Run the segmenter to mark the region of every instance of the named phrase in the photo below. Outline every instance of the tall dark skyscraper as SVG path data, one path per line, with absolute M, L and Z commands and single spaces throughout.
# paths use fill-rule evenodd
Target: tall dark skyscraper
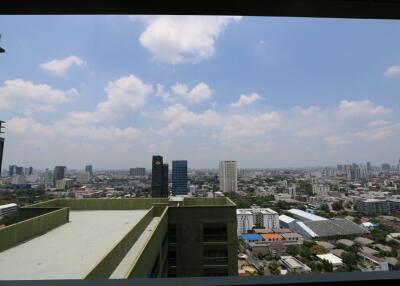
M 18 175 L 23 175 L 24 173 L 24 169 L 25 168 L 21 167 L 16 166 L 15 169 L 15 174 Z
M 16 173 L 16 167 L 18 166 L 14 165 L 10 165 L 9 168 L 9 176 L 11 177 L 15 175 Z
M 65 175 L 65 171 L 66 167 L 64 166 L 55 166 L 54 170 L 53 177 L 54 184 L 59 180 L 63 179 Z
M 163 157 L 161 156 L 153 156 L 152 159 L 152 193 L 151 191 L 152 197 L 162 197 L 162 191 L 163 171 Z
M 169 192 L 168 187 L 169 177 L 168 164 L 163 164 L 162 184 L 162 197 L 169 197 Z
M 3 154 L 4 144 L 4 138 L 0 137 L 0 175 L 1 177 L 2 165 Z M 2 126 L 2 124 L 6 122 L 3 121 L 0 121 L 0 134 L 5 132 L 2 132 L 2 129 L 6 127 Z M 0 53 L 2 49 L 0 46 Z M 4 50 L 3 51 L 4 53 Z
M 369 162 L 367 162 L 367 171 L 371 171 L 371 163 Z
M 87 174 L 88 172 L 90 176 L 93 176 L 93 166 L 91 165 L 86 165 L 85 167 L 85 171 Z
M 176 161 L 172 161 L 172 194 L 175 195 L 186 195 L 188 192 L 188 184 L 187 165 L 187 161 L 185 160 L 174 160 Z

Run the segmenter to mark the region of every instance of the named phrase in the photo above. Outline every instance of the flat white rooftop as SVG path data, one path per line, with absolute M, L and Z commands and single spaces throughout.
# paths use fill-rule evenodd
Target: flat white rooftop
M 102 210 L 100 211 L 70 211 L 70 222 L 56 228 L 43 235 L 30 240 L 0 253 L 0 280 L 29 280 L 52 279 L 82 279 L 115 245 L 130 230 L 144 217 L 148 210 Z

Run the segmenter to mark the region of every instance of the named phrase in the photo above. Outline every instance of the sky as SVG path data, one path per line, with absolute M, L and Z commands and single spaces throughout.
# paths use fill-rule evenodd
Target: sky
M 162 154 L 166 162 L 182 159 L 188 160 L 189 168 L 217 168 L 219 160 L 235 160 L 241 168 L 269 168 L 335 165 L 356 162 L 378 164 L 385 162 L 396 165 L 400 157 L 400 21 L 378 20 L 195 16 L 1 16 L 0 21 L 1 45 L 7 52 L 0 55 L 0 120 L 6 121 L 4 168 L 11 164 L 42 169 L 61 165 L 80 170 L 87 164 L 93 164 L 95 169 L 122 169 L 132 167 L 151 167 L 151 155 Z

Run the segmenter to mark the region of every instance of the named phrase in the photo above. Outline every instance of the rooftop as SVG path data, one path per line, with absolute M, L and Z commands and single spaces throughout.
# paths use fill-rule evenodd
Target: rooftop
M 362 228 L 353 222 L 345 219 L 341 219 L 337 218 L 337 219 L 318 221 L 307 221 L 303 223 L 308 226 L 314 232 L 320 237 L 337 236 L 349 235 L 356 234 L 365 234 L 369 232 L 363 228 Z
M 83 279 L 94 267 L 114 246 L 123 237 L 144 217 L 148 210 L 97 210 L 95 211 L 70 211 L 70 222 L 62 225 L 54 229 L 43 235 L 34 238 L 26 242 L 6 250 L 0 253 L 0 280 L 64 279 Z M 141 243 L 139 239 L 137 243 Z
M 327 220 L 329 219 L 316 215 L 312 214 L 302 210 L 298 209 L 291 209 L 287 211 L 294 215 L 302 219 L 310 221 L 320 221 Z
M 321 254 L 316 256 L 319 258 L 319 259 L 328 261 L 330 263 L 335 266 L 343 264 L 342 259 L 331 253 L 326 253 L 328 254 Z

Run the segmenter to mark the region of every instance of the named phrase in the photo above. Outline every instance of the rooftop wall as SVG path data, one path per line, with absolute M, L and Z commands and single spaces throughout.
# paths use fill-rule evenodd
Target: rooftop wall
M 51 200 L 41 203 L 35 204 L 28 207 L 68 207 L 72 210 L 123 210 L 146 209 L 150 209 L 154 204 L 159 203 L 168 203 L 168 198 L 124 198 L 120 199 L 106 198 L 105 199 L 99 198 L 87 198 L 83 199 L 57 199 Z
M 197 198 L 184 198 L 183 206 L 236 206 L 230 199 L 226 197 L 206 198 L 199 198 L 195 197 Z
M 134 244 L 150 222 L 154 216 L 154 208 L 151 208 L 147 214 L 113 247 L 113 249 L 83 278 L 88 279 L 105 279 L 109 278 L 112 273 L 130 249 Z
M 158 275 L 159 278 L 167 257 L 168 245 L 161 245 L 168 231 L 168 209 L 164 208 L 164 211 L 160 215 L 161 219 L 157 226 L 157 227 L 153 234 L 148 241 L 138 257 L 131 267 L 125 278 L 145 278 L 150 277 L 151 271 L 154 264 L 158 257 L 160 257 L 159 261 L 160 265 Z
M 68 222 L 69 220 L 69 208 L 54 208 L 53 211 L 13 224 L 4 228 L 0 229 L 0 251 L 3 251 L 36 236 L 41 235 L 56 227 Z

